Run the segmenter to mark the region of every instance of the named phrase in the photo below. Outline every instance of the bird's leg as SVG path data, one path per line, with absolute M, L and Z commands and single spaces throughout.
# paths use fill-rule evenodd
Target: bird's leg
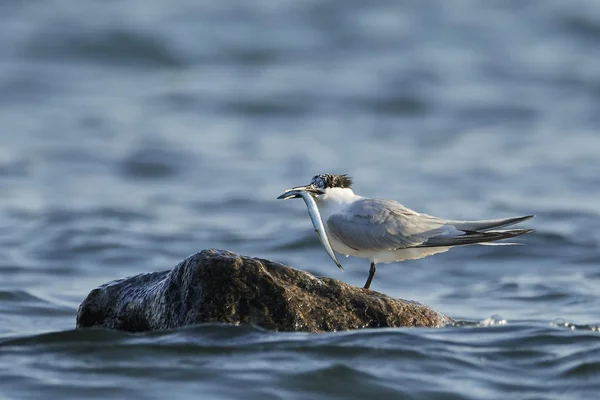
M 365 289 L 370 289 L 370 286 L 376 271 L 376 266 L 374 262 L 371 262 L 370 266 L 369 275 L 367 280 L 364 286 Z

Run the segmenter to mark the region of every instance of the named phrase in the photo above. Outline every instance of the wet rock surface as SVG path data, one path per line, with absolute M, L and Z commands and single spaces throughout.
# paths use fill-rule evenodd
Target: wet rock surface
M 94 289 L 80 305 L 77 317 L 77 328 L 98 327 L 135 332 L 169 329 L 198 323 L 217 322 L 235 324 L 254 324 L 269 330 L 317 332 L 380 327 L 438 327 L 453 323 L 451 319 L 419 303 L 389 297 L 381 293 L 352 286 L 332 278 L 320 277 L 268 260 L 237 255 L 228 251 L 211 249 L 202 251 L 185 259 L 172 270 L 139 275 L 111 282 Z

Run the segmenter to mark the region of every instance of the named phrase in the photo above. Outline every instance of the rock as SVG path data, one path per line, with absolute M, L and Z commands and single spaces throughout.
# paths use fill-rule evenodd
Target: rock
M 216 322 L 234 324 L 254 324 L 270 330 L 317 332 L 379 327 L 441 327 L 454 321 L 417 302 L 395 299 L 374 291 L 355 287 L 334 279 L 315 276 L 272 261 L 242 256 L 223 250 L 205 250 L 187 258 L 170 271 L 143 274 L 111 282 L 93 290 L 78 308 L 77 328 L 98 327 L 136 332 L 168 329 L 199 323 Z

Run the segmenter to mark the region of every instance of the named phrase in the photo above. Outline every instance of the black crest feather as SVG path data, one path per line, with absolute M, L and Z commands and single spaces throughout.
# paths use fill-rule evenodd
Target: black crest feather
M 311 184 L 317 187 L 322 189 L 329 188 L 351 188 L 353 181 L 352 177 L 351 177 L 346 174 L 337 175 L 333 174 L 319 174 L 312 177 Z

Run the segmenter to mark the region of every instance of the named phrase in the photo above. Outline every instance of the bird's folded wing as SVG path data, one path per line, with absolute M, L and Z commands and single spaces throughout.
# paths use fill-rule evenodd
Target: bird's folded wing
M 436 236 L 453 233 L 457 229 L 452 226 L 445 225 L 443 220 L 424 214 L 420 214 L 403 206 L 395 201 L 379 199 L 364 199 L 356 202 L 342 212 L 328 217 L 327 224 L 329 231 L 335 238 L 353 249 L 367 251 L 374 251 L 389 250 L 419 246 L 431 238 Z
M 455 226 L 457 229 L 465 231 L 487 231 L 503 227 L 514 225 L 528 220 L 534 217 L 534 215 L 529 215 L 525 216 L 497 219 L 489 220 L 467 221 L 446 221 L 447 224 Z
M 475 244 L 488 244 L 493 241 L 511 238 L 525 234 L 534 232 L 534 229 L 513 229 L 511 230 L 501 230 L 478 232 L 469 231 L 459 235 L 447 235 L 435 236 L 429 239 L 417 247 L 442 247 Z M 509 244 L 513 245 L 519 243 L 499 243 L 502 244 Z

